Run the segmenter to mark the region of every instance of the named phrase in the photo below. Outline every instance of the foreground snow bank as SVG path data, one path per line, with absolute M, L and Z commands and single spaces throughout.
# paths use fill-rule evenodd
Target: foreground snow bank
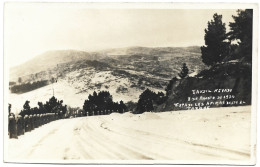
M 214 160 L 250 160 L 250 128 L 251 106 L 245 107 L 215 108 L 216 109 L 189 111 L 176 111 L 160 113 L 147 113 L 136 115 L 129 113 L 100 116 L 85 117 L 55 121 L 43 126 L 16 139 L 8 139 L 8 161 L 19 162 L 54 162 L 68 160 L 77 160 L 74 162 L 83 162 L 80 160 L 179 160 L 205 160 L 208 164 Z

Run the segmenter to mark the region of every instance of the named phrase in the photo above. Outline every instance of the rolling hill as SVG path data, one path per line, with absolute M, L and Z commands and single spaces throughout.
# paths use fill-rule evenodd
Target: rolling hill
M 110 92 L 116 100 L 131 101 L 138 101 L 138 97 L 142 93 L 144 89 L 148 88 L 156 92 L 161 91 L 163 92 L 170 79 L 177 75 L 180 71 L 183 63 L 186 63 L 189 69 L 190 69 L 189 74 L 193 75 L 205 68 L 201 60 L 200 48 L 195 46 L 191 47 L 158 47 L 154 48 L 142 47 L 135 47 L 114 49 L 110 49 L 94 52 L 88 52 L 72 50 L 66 50 L 48 51 L 19 66 L 10 69 L 10 82 L 17 82 L 18 78 L 21 77 L 23 83 L 34 82 L 44 80 L 55 80 L 59 86 L 55 87 L 55 92 L 67 93 L 65 87 L 69 87 L 74 91 L 70 91 L 70 98 L 77 98 L 79 95 L 82 99 L 75 103 L 73 102 L 71 105 L 76 106 L 84 102 L 83 96 L 87 98 L 88 94 L 94 91 L 106 90 Z M 15 101 L 16 96 L 25 96 L 29 101 L 32 95 L 35 102 L 39 99 L 34 97 L 35 92 L 41 92 L 45 90 L 45 88 L 38 88 L 41 90 L 36 90 L 18 95 L 13 94 L 11 101 Z M 68 98 L 66 101 L 70 106 L 70 101 Z M 62 99 L 64 96 L 60 95 Z M 61 86 L 62 84 L 67 86 Z
M 70 50 L 57 50 L 55 51 L 48 51 L 40 55 L 39 55 L 28 61 L 23 64 L 14 67 L 10 69 L 10 80 L 15 80 L 19 77 L 21 77 L 32 74 L 33 73 L 37 73 L 42 71 L 46 71 L 58 65 L 59 64 L 76 61 L 88 59 L 88 60 L 92 60 L 97 59 L 98 55 L 97 55 L 93 53 L 91 54 L 87 52 L 82 51 Z

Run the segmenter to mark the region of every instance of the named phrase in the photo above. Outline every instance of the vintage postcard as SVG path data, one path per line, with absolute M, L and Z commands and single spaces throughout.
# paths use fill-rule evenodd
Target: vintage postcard
M 27 163 L 64 163 L 97 164 L 217 164 L 252 165 L 256 163 L 256 116 L 258 21 L 258 4 L 224 3 L 95 3 L 59 3 L 5 2 L 4 8 L 4 162 Z

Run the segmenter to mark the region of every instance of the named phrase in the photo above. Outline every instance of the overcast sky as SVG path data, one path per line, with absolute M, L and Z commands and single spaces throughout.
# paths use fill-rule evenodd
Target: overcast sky
M 74 49 L 79 50 L 92 51 L 110 48 L 117 48 L 133 46 L 159 47 L 166 46 L 200 46 L 204 44 L 204 30 L 207 26 L 207 22 L 212 19 L 214 13 L 222 14 L 224 23 L 233 22 L 232 15 L 236 15 L 236 10 L 220 9 L 200 9 L 135 9 L 101 9 L 85 8 L 79 5 L 49 4 L 21 4 L 9 4 L 5 5 L 4 26 L 4 53 L 8 60 L 11 67 L 22 63 L 48 50 Z

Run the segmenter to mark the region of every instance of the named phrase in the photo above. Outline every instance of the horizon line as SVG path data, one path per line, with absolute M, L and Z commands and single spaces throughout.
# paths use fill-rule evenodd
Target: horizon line
M 37 55 L 36 55 L 30 59 L 26 61 L 13 66 L 9 66 L 9 69 L 17 67 L 31 60 L 32 60 L 38 56 L 39 56 L 45 53 L 53 51 L 80 51 L 89 53 L 102 52 L 113 49 L 120 49 L 135 48 L 139 48 L 137 47 L 144 48 L 180 48 L 197 47 L 202 47 L 198 45 L 176 46 L 144 46 L 136 45 L 138 46 L 133 46 L 119 47 L 115 47 L 100 49 L 93 50 L 85 49 L 87 50 L 75 49 L 60 49 L 48 50 L 41 53 Z

